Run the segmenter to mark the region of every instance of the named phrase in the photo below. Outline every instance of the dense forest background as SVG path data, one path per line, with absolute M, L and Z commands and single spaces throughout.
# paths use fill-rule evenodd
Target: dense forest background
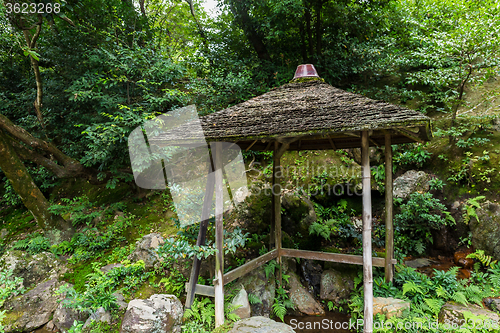
M 91 258 L 100 252 L 114 256 L 111 262 L 130 254 L 133 240 L 166 221 L 161 214 L 172 208 L 168 193 L 151 194 L 134 185 L 126 139 L 132 130 L 146 121 L 175 108 L 195 104 L 201 116 L 218 111 L 290 82 L 298 64 L 313 63 L 324 81 L 336 87 L 417 110 L 433 118 L 433 142 L 395 147 L 395 171 L 397 176 L 410 169 L 425 169 L 433 178 L 432 188 L 434 197 L 416 197 L 404 206 L 400 218 L 398 259 L 407 254 L 423 254 L 433 246 L 431 230 L 451 224 L 445 212 L 456 201 L 464 204 L 466 224 L 473 217 L 481 200 L 497 201 L 500 189 L 498 132 L 499 118 L 500 3 L 492 0 L 219 0 L 215 11 L 208 11 L 203 2 L 191 0 L 71 0 L 58 2 L 4 0 L 0 5 L 0 149 L 2 228 L 1 250 L 7 250 L 9 242 L 27 240 L 17 247 L 26 249 L 31 239 L 43 239 L 41 249 L 76 255 L 71 279 L 79 292 L 84 290 L 86 274 L 92 272 Z M 98 227 L 109 213 L 128 210 L 124 223 L 113 230 L 111 216 L 97 238 L 91 239 L 90 227 Z M 323 213 L 325 222 L 344 214 L 345 206 L 334 203 L 332 209 L 320 211 L 329 203 L 319 201 L 316 207 L 320 223 Z M 58 4 L 58 9 L 39 13 L 21 13 L 22 3 Z M 373 179 L 383 193 L 383 160 L 374 161 Z M 249 151 L 245 156 L 248 162 L 262 159 L 264 172 L 270 156 Z M 348 164 L 356 160 L 355 152 L 334 152 L 338 160 Z M 155 212 L 137 207 L 147 199 L 164 207 Z M 290 155 L 284 159 L 290 163 L 304 163 L 304 155 Z M 460 233 L 461 244 L 472 244 L 471 234 L 467 231 Z M 325 223 L 329 236 L 341 231 Z M 145 218 L 132 228 L 132 222 L 138 215 Z M 310 233 L 320 235 L 318 224 Z M 133 236 L 117 237 L 126 230 Z M 155 220 L 148 216 L 155 214 L 163 219 Z M 409 220 L 423 227 L 409 226 Z M 177 229 L 161 228 L 173 234 Z M 31 237 L 27 231 L 41 233 Z

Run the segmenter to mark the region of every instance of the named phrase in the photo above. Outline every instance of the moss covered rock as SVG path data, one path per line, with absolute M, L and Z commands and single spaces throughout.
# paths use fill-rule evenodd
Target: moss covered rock
M 324 309 L 320 305 L 301 283 L 297 273 L 289 272 L 290 277 L 289 278 L 290 292 L 289 296 L 291 301 L 294 303 L 296 310 L 297 310 L 304 314 L 312 316 L 319 315 L 324 315 L 325 313 Z
M 251 304 L 251 312 L 252 316 L 262 316 L 269 317 L 274 300 L 276 291 L 275 280 L 272 276 L 270 278 L 266 277 L 264 267 L 262 266 L 236 280 L 235 286 L 243 285 L 248 294 L 252 294 L 258 297 L 263 303 Z
M 3 323 L 6 333 L 15 332 L 29 332 L 49 322 L 58 306 L 58 302 L 64 297 L 55 293 L 63 283 L 54 278 L 41 283 L 23 295 L 14 298 L 7 301 L 4 305 L 4 309 L 6 313 Z
M 0 265 L 8 270 L 12 269 L 14 277 L 15 276 L 23 278 L 23 286 L 28 289 L 31 288 L 42 281 L 48 279 L 56 278 L 65 273 L 67 269 L 64 261 L 57 258 L 54 254 L 47 252 L 43 252 L 33 255 L 23 251 L 7 251 L 0 259 Z
M 323 272 L 321 276 L 320 293 L 320 298 L 326 300 L 330 300 L 337 304 L 342 300 L 348 299 L 351 293 L 354 288 L 354 283 L 353 281 L 356 275 L 353 271 L 343 271 L 332 269 L 330 269 Z
M 489 255 L 493 256 L 496 260 L 500 260 L 500 205 L 487 201 L 481 205 L 481 208 L 476 211 L 478 219 L 472 218 L 470 222 L 470 226 L 472 233 L 472 243 L 475 248 L 484 250 Z

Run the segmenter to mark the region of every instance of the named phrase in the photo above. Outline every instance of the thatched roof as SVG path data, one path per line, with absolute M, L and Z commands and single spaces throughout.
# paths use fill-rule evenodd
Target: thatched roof
M 270 149 L 269 141 L 294 141 L 290 146 L 289 150 L 318 149 L 332 149 L 360 147 L 359 131 L 371 129 L 371 145 L 383 145 L 384 141 L 383 137 L 387 130 L 392 131 L 393 144 L 430 140 L 430 119 L 419 112 L 384 102 L 373 100 L 363 96 L 341 90 L 319 80 L 304 82 L 290 83 L 274 89 L 267 93 L 218 112 L 200 118 L 206 141 L 223 141 L 236 142 L 244 149 L 250 146 L 252 150 L 263 150 Z M 182 133 L 182 139 L 188 140 L 193 137 L 188 126 L 175 130 Z M 150 142 L 159 142 L 168 139 L 168 134 L 162 134 Z

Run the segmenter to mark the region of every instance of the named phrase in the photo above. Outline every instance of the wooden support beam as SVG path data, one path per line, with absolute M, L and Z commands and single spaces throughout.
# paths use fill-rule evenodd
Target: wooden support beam
M 203 296 L 214 297 L 215 297 L 215 288 L 216 287 L 197 284 L 194 287 L 194 294 L 198 294 Z M 191 284 L 187 283 L 185 284 L 186 292 L 188 292 L 190 285 Z
M 244 150 L 246 151 L 250 150 L 253 145 L 259 140 L 255 140 Z
M 374 140 L 370 138 L 369 141 L 373 144 L 378 147 L 382 146 Z
M 216 280 L 214 285 L 215 289 L 215 326 L 218 327 L 224 324 L 224 294 L 223 273 L 224 269 L 223 244 L 223 183 L 222 160 L 222 142 L 215 142 L 215 154 L 214 159 L 215 169 L 215 194 L 216 198 L 215 211 L 215 243 L 217 251 L 215 255 L 216 262 L 215 275 Z
M 385 243 L 386 248 L 385 250 L 386 254 L 385 275 L 386 282 L 392 282 L 394 275 L 394 267 L 391 261 L 394 256 L 394 240 L 393 217 L 393 182 L 392 171 L 393 173 L 392 157 L 391 134 L 386 132 L 385 137 L 385 208 L 386 212 L 385 221 L 386 230 Z
M 328 137 L 328 139 L 333 150 L 337 150 L 337 149 L 332 139 L 330 138 L 332 137 Z
M 363 333 L 373 333 L 373 279 L 372 256 L 372 218 L 371 195 L 371 174 L 369 160 L 369 138 L 368 131 L 363 131 L 361 140 L 362 168 L 362 192 L 363 212 L 362 216 L 363 224 L 362 238 L 363 250 L 363 275 L 364 297 L 364 322 Z
M 397 128 L 396 131 L 404 136 L 405 136 L 413 140 L 418 142 L 423 143 L 423 141 L 418 135 L 418 134 L 410 132 L 410 131 L 401 128 Z
M 302 250 L 294 249 L 282 248 L 281 253 L 281 257 L 290 257 L 307 259 L 325 261 L 341 263 L 348 264 L 363 265 L 363 257 L 356 255 L 334 253 L 315 251 Z M 372 258 L 372 262 L 373 266 L 380 267 L 385 267 L 385 259 L 376 257 Z M 393 258 L 392 263 L 395 264 L 398 262 Z
M 275 244 L 278 255 L 277 260 L 279 267 L 278 281 L 281 287 L 282 283 L 281 277 L 282 277 L 281 261 L 281 257 L 280 253 L 282 245 L 281 240 L 281 196 L 281 183 L 280 178 L 277 175 L 279 171 L 281 174 L 280 159 L 281 157 L 288 147 L 289 145 L 288 143 L 282 144 L 280 148 L 279 142 L 275 142 L 274 148 L 273 159 L 273 181 L 272 188 L 274 220 L 274 232 Z M 271 234 L 270 237 L 274 237 Z
M 196 245 L 200 246 L 205 244 L 206 234 L 208 226 L 210 214 L 214 191 L 215 181 L 215 177 L 213 173 L 213 167 L 210 155 L 208 161 L 208 174 L 204 200 L 202 208 L 201 220 L 199 232 L 197 240 Z M 185 308 L 190 309 L 193 303 L 195 294 L 194 289 L 197 283 L 201 264 L 201 260 L 199 260 L 195 255 L 193 262 L 193 266 L 191 272 L 189 283 L 189 288 L 185 291 L 187 292 Z
M 250 261 L 239 267 L 225 274 L 224 275 L 224 285 L 229 283 L 246 274 L 252 271 L 273 259 L 278 258 L 278 252 L 275 248 L 274 250 L 263 255 Z
M 274 141 L 269 141 L 264 150 L 264 151 L 268 151 L 271 146 L 271 145 L 273 142 Z

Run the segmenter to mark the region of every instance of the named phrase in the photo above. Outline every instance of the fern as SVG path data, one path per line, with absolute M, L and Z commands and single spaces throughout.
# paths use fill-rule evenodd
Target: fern
M 444 287 L 440 285 L 441 286 L 438 286 L 436 290 L 436 294 L 439 298 L 448 299 L 451 297 Z
M 241 307 L 241 305 L 234 305 L 230 303 L 225 303 L 225 308 L 224 310 L 225 314 L 225 318 L 231 321 L 236 321 L 240 319 L 241 319 L 238 315 L 234 313 L 235 310 Z
M 407 293 L 422 294 L 424 293 L 421 287 L 418 285 L 413 281 L 408 281 L 410 282 L 406 282 L 403 286 L 403 295 L 405 295 Z
M 267 279 L 268 279 L 270 274 L 272 273 L 274 275 L 275 270 L 278 265 L 276 261 L 275 260 L 271 260 L 268 264 L 264 266 L 265 274 Z
M 489 281 L 493 286 L 495 289 L 500 290 L 500 266 L 495 263 L 496 264 L 492 264 L 488 271 L 490 273 L 489 277 Z
M 425 298 L 424 301 L 425 303 L 431 311 L 432 312 L 436 315 L 440 312 L 441 309 L 445 302 L 439 299 L 433 299 Z
M 481 306 L 482 304 L 483 298 L 487 297 L 488 293 L 482 290 L 476 285 L 470 285 L 466 287 L 465 292 L 467 298 L 470 302 L 475 303 Z
M 285 305 L 276 298 L 275 297 L 275 301 L 273 305 L 272 306 L 273 311 L 277 317 L 278 316 L 282 321 L 284 321 L 284 317 L 287 311 Z
M 455 302 L 460 303 L 464 305 L 468 305 L 469 303 L 466 296 L 463 292 L 459 291 L 458 291 L 454 293 L 451 298 L 455 301 Z
M 493 260 L 492 256 L 486 255 L 484 252 L 484 250 L 476 250 L 476 252 L 472 253 L 467 256 L 467 258 L 472 258 L 478 260 L 483 266 L 487 267 L 491 267 L 491 265 L 493 265 L 497 263 L 497 260 Z
M 262 304 L 262 300 L 256 295 L 251 293 L 248 294 L 248 299 L 249 303 L 253 305 L 258 304 Z
M 471 218 L 476 218 L 476 220 L 480 220 L 479 219 L 475 210 L 480 208 L 480 205 L 478 201 L 481 200 L 485 199 L 485 196 L 479 196 L 474 198 L 468 199 L 464 208 L 465 211 L 463 215 L 463 220 L 466 225 L 470 222 Z

